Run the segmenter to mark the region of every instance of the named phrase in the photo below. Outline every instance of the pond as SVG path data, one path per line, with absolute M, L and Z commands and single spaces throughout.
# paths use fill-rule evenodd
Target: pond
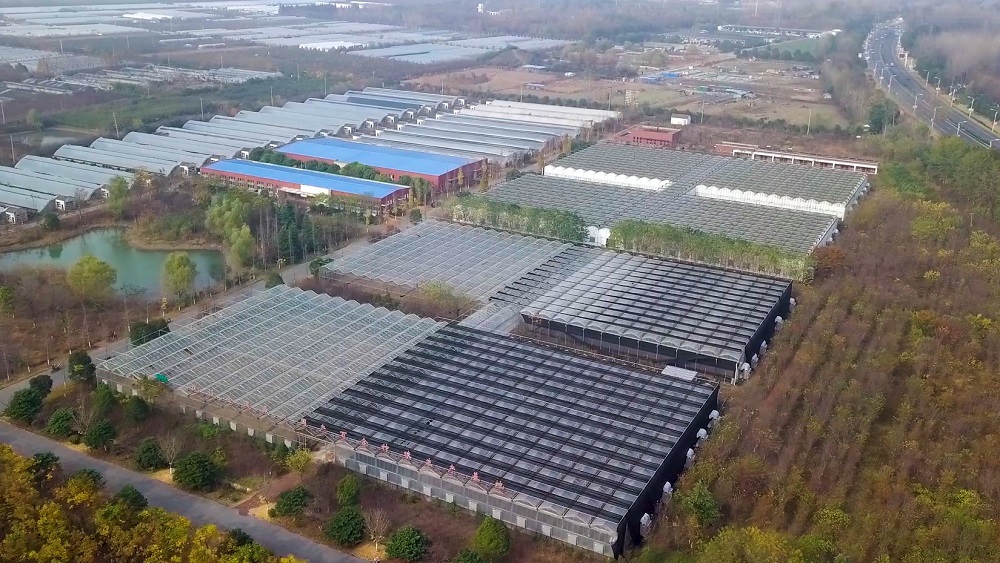
M 15 141 L 21 142 L 42 149 L 57 148 L 65 144 L 87 143 L 97 137 L 94 134 L 65 129 L 53 128 L 37 131 L 33 131 L 21 133 L 17 133 L 13 135 Z
M 34 266 L 68 268 L 82 256 L 90 254 L 110 264 L 117 272 L 116 288 L 142 289 L 150 299 L 162 297 L 163 265 L 170 250 L 142 250 L 129 246 L 124 237 L 124 230 L 119 228 L 108 228 L 95 230 L 63 242 L 39 248 L 0 254 L 0 270 L 6 270 L 20 266 Z M 196 289 L 201 290 L 222 282 L 225 274 L 225 260 L 220 252 L 211 250 L 192 250 L 187 252 L 197 267 Z

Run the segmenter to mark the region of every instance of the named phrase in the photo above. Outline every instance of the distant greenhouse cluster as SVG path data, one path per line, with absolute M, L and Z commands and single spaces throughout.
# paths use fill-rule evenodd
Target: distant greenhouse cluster
M 276 106 L 266 106 L 258 111 L 240 111 L 234 116 L 215 116 L 206 121 L 192 120 L 179 127 L 161 127 L 154 133 L 130 132 L 120 139 L 101 137 L 88 146 L 64 145 L 45 161 L 62 170 L 71 163 L 81 169 L 102 170 L 111 175 L 130 175 L 140 170 L 164 176 L 205 174 L 237 187 L 303 197 L 332 196 L 353 199 L 378 214 L 411 198 L 410 188 L 418 178 L 430 185 L 424 199 L 455 192 L 482 180 L 483 174 L 501 175 L 505 169 L 530 161 L 538 152 L 559 149 L 565 141 L 621 117 L 619 112 L 499 101 L 475 103 L 462 97 L 377 88 L 355 91 Z M 35 214 L 64 209 L 65 188 L 46 186 L 43 177 L 30 185 L 7 185 L 32 191 L 28 198 L 0 194 L 0 203 L 7 207 L 7 221 L 22 221 Z M 342 167 L 355 162 L 371 167 L 389 181 L 353 181 L 336 174 L 314 172 L 308 175 L 287 166 L 267 166 L 247 162 L 255 148 L 277 151 L 304 167 L 311 161 Z M 236 158 L 242 164 L 224 162 Z M 169 72 L 158 67 L 155 72 Z
M 234 68 L 222 68 L 206 70 L 185 69 L 151 64 L 139 67 L 129 67 L 113 70 L 106 69 L 91 73 L 82 72 L 45 79 L 34 78 L 19 82 L 5 82 L 4 87 L 16 90 L 55 94 L 71 94 L 77 91 L 90 89 L 97 90 L 111 90 L 120 85 L 125 85 L 146 88 L 159 84 L 176 83 L 197 84 L 201 83 L 240 84 L 253 80 L 259 80 L 282 77 L 282 73 L 258 71 Z

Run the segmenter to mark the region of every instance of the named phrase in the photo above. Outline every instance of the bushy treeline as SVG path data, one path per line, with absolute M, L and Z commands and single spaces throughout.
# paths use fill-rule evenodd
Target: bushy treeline
M 782 249 L 672 225 L 634 220 L 625 220 L 613 226 L 607 247 L 617 250 L 650 254 L 725 266 L 797 280 L 808 280 L 812 273 L 812 264 L 808 255 L 786 251 Z
M 466 223 L 577 242 L 585 241 L 586 233 L 586 224 L 580 216 L 574 213 L 565 211 L 530 207 L 493 201 L 479 196 L 467 195 L 453 200 L 447 210 L 452 220 L 461 223 Z

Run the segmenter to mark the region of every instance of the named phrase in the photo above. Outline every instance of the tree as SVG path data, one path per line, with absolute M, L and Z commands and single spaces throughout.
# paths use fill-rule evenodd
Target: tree
M 199 491 L 206 491 L 214 487 L 219 478 L 218 469 L 207 454 L 200 452 L 192 452 L 178 461 L 173 472 L 173 481 L 184 488 Z
M 31 470 L 36 479 L 37 483 L 49 479 L 54 476 L 57 471 L 61 468 L 59 462 L 59 457 L 50 452 L 40 452 L 33 455 L 31 459 Z
M 514 180 L 524 175 L 520 170 L 515 168 L 510 170 L 506 174 L 505 178 L 508 182 Z
M 328 258 L 324 257 L 320 257 L 313 260 L 309 263 L 309 269 L 310 273 L 314 278 L 318 279 L 323 268 L 328 264 L 332 262 L 332 260 Z
M 180 455 L 182 446 L 181 436 L 175 432 L 171 432 L 161 437 L 157 441 L 162 455 L 172 475 L 174 471 L 174 465 Z
M 409 214 L 409 218 L 412 224 L 416 224 L 420 223 L 423 219 L 421 211 L 418 209 L 412 209 Z
M 125 485 L 111 500 L 121 503 L 129 508 L 132 512 L 138 512 L 144 509 L 148 506 L 148 501 L 133 485 Z
M 711 526 L 719 520 L 722 515 L 717 503 L 704 481 L 699 481 L 688 491 L 679 491 L 677 501 L 681 509 L 686 513 L 695 517 L 698 522 L 701 526 Z
M 0 314 L 12 316 L 14 315 L 14 302 L 15 296 L 14 289 L 7 285 L 0 285 Z
M 100 382 L 94 392 L 94 396 L 92 405 L 94 412 L 97 417 L 106 417 L 110 415 L 120 403 L 120 394 L 106 384 Z
M 306 507 L 311 503 L 313 496 L 304 486 L 297 486 L 279 494 L 275 506 L 268 511 L 269 517 L 297 517 L 302 515 Z
M 255 241 L 248 225 L 244 224 L 238 228 L 231 231 L 226 238 L 229 248 L 230 257 L 234 265 L 241 267 L 249 266 L 253 259 Z
M 107 206 L 109 210 L 115 218 L 120 219 L 124 217 L 127 200 L 128 199 L 129 187 L 127 182 L 123 177 L 115 176 L 108 184 L 108 191 Z
M 29 388 L 35 390 L 43 399 L 50 394 L 53 384 L 52 378 L 48 374 L 43 374 L 31 378 L 29 381 Z
M 312 453 L 307 449 L 301 448 L 296 450 L 284 458 L 284 462 L 288 469 L 297 473 L 302 474 L 306 471 L 312 460 Z
M 378 544 L 383 541 L 387 534 L 390 526 L 390 521 L 385 511 L 378 509 L 367 509 L 363 511 L 364 526 L 370 539 L 374 542 L 376 551 L 378 550 Z
M 164 264 L 164 288 L 179 299 L 189 295 L 193 292 L 194 284 L 197 274 L 197 268 L 187 252 L 173 252 L 168 255 Z
M 41 395 L 34 389 L 29 388 L 19 390 L 13 394 L 4 411 L 5 416 L 15 421 L 21 422 L 25 424 L 31 424 L 42 409 L 43 399 Z
M 26 121 L 28 125 L 35 129 L 41 129 L 42 125 L 42 121 L 36 108 L 32 108 L 27 111 L 26 117 Z
M 482 556 L 474 550 L 467 548 L 463 548 L 456 556 L 453 560 L 453 563 L 486 563 Z
M 364 519 L 359 509 L 355 506 L 346 506 L 334 514 L 324 527 L 324 534 L 336 544 L 343 547 L 351 547 L 357 545 L 363 541 L 364 537 Z
M 389 557 L 411 562 L 419 561 L 426 555 L 429 545 L 429 540 L 425 534 L 417 528 L 408 525 L 399 529 L 391 535 L 388 541 L 386 550 Z
M 149 416 L 151 409 L 148 403 L 141 397 L 133 395 L 126 400 L 124 407 L 124 413 L 126 420 L 132 423 L 136 423 L 145 420 Z
M 336 492 L 338 504 L 343 507 L 349 506 L 357 504 L 360 497 L 361 489 L 361 482 L 359 478 L 352 474 L 348 474 L 339 481 Z
M 42 226 L 45 231 L 52 232 L 56 231 L 60 229 L 60 221 L 59 216 L 52 212 L 48 212 L 43 215 L 42 220 Z
M 285 283 L 280 273 L 272 271 L 268 273 L 265 284 L 265 289 L 269 289 Z
M 52 413 L 47 422 L 46 427 L 46 433 L 51 436 L 57 438 L 65 438 L 73 434 L 75 419 L 72 409 L 66 408 L 60 408 Z
M 161 469 L 167 466 L 167 462 L 164 458 L 160 445 L 155 438 L 147 437 L 140 441 L 133 455 L 134 463 L 137 469 L 141 471 L 153 471 Z
M 485 162 L 482 167 L 479 185 L 479 191 L 483 193 L 487 192 L 490 186 L 491 175 L 492 173 L 492 169 L 491 165 L 487 162 Z
M 96 368 L 88 353 L 82 350 L 78 350 L 71 353 L 68 360 L 67 367 L 68 378 L 74 382 L 85 383 L 91 383 L 95 382 Z
M 106 450 L 117 435 L 117 431 L 111 422 L 106 419 L 101 419 L 89 427 L 83 437 L 83 442 L 89 449 L 95 449 L 102 448 Z
M 85 255 L 69 268 L 67 275 L 67 280 L 70 286 L 80 297 L 90 300 L 100 300 L 111 295 L 113 287 L 117 280 L 117 274 L 113 267 L 92 255 Z
M 137 322 L 130 325 L 129 332 L 130 341 L 133 346 L 139 346 L 170 332 L 167 320 L 160 317 L 160 319 L 154 319 L 148 322 Z
M 506 556 L 510 549 L 510 539 L 509 530 L 502 522 L 491 517 L 486 517 L 481 523 L 477 529 L 474 539 L 473 544 L 474 549 L 487 561 L 497 561 Z

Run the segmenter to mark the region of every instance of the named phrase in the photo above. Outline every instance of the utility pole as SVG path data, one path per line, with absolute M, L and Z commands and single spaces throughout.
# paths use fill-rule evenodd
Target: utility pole
M 273 106 L 274 106 L 273 87 L 274 86 L 270 87 L 270 105 Z
M 807 130 L 806 134 L 807 136 L 810 134 L 811 126 L 811 122 L 812 110 L 810 107 L 809 111 L 807 125 Z
M 941 79 L 940 75 L 937 80 L 937 84 L 936 89 L 937 92 L 940 92 L 940 87 Z
M 701 106 L 702 104 L 701 113 L 700 122 L 702 125 L 704 121 L 705 101 L 703 100 Z
M 930 122 L 930 130 L 932 134 L 934 130 L 934 123 L 936 118 L 936 114 L 938 110 L 941 106 L 939 105 L 934 108 L 932 115 L 932 118 Z
M 0 97 L 0 118 L 2 118 L 2 123 L 6 125 L 5 113 L 3 107 L 3 99 L 4 98 Z
M 199 98 L 201 109 L 201 118 L 203 122 L 205 119 L 204 109 L 203 98 Z
M 966 121 L 960 121 L 957 125 L 956 136 L 959 137 L 960 137 L 961 125 Z
M 297 81 L 300 81 L 300 67 L 299 63 L 296 63 L 296 77 Z
M 972 116 L 974 105 L 975 100 L 974 96 L 971 100 L 969 108 L 968 117 L 971 118 Z
M 324 96 L 328 96 L 328 78 L 325 74 L 324 77 Z
M 928 85 L 929 85 L 929 75 L 930 71 L 928 70 L 925 77 L 925 86 Z
M 998 114 L 1000 114 L 1000 110 L 996 110 L 995 109 L 993 122 L 991 128 L 991 132 L 994 132 L 998 119 Z
M 116 139 L 120 139 L 120 135 L 116 117 L 116 115 L 113 111 L 113 120 L 116 133 Z
M 10 135 L 11 152 L 12 156 L 12 163 L 16 163 L 17 162 L 16 157 L 13 138 L 13 135 Z

